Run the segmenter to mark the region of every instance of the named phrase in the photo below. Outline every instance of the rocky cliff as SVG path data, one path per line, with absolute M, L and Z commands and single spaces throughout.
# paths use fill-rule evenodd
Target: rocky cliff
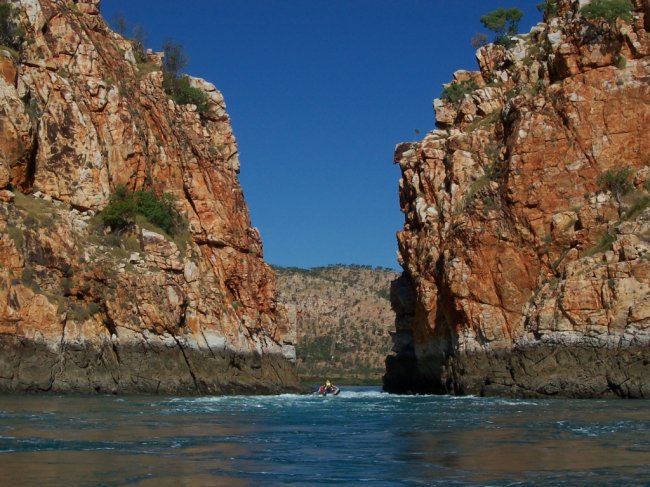
M 380 380 L 385 370 L 384 361 L 392 346 L 390 335 L 394 319 L 389 299 L 390 284 L 398 275 L 391 270 L 359 266 L 335 265 L 310 269 L 286 268 L 276 268 L 278 283 L 279 301 L 285 304 L 295 318 L 297 332 L 296 341 L 297 371 L 304 380 L 313 379 L 319 381 L 329 378 L 363 382 Z
M 406 222 L 398 237 L 400 259 L 406 273 L 393 287 L 393 300 L 399 312 L 395 337 L 396 354 L 387 358 L 386 389 L 397 392 L 418 391 L 463 394 L 486 394 L 650 397 L 650 155 L 650 40 L 650 2 L 635 0 L 630 20 L 607 21 L 582 15 L 580 7 L 590 2 L 562 0 L 547 2 L 547 17 L 527 34 L 512 39 L 510 46 L 488 44 L 477 51 L 479 72 L 457 71 L 443 98 L 434 101 L 437 127 L 419 142 L 400 144 L 394 158 L 401 168 L 400 199 Z
M 0 48 L 0 391 L 73 391 L 187 393 L 267 393 L 296 388 L 293 335 L 284 311 L 276 305 L 275 275 L 262 259 L 262 245 L 257 230 L 251 227 L 247 208 L 238 180 L 239 156 L 222 95 L 207 81 L 190 77 L 191 85 L 205 94 L 207 105 L 200 113 L 195 105 L 174 103 L 164 91 L 160 55 L 137 53 L 133 43 L 110 30 L 99 14 L 99 0 L 13 0 L 15 49 Z M 169 202 L 185 224 L 173 237 L 141 220 L 129 230 L 117 233 L 103 227 L 98 213 L 105 208 L 118 188 L 131 192 L 145 191 Z

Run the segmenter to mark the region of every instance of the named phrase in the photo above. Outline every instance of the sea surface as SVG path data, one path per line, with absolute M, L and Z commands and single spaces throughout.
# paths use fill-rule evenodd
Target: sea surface
M 650 401 L 618 400 L 519 400 L 492 398 L 388 395 L 372 387 L 348 387 L 338 396 L 301 395 L 204 397 L 112 396 L 63 396 L 41 395 L 0 396 L 0 486 L 221 486 L 328 485 L 409 486 L 431 485 L 452 486 L 541 486 L 650 485 Z

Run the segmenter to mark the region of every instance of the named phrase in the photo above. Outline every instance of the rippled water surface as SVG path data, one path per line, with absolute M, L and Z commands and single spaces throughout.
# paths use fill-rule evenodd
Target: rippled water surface
M 120 397 L 0 396 L 0 486 L 119 486 L 123 485 L 180 486 L 317 485 L 321 484 L 387 486 L 416 485 L 650 485 L 650 402 L 613 400 L 512 400 L 489 398 L 420 396 L 408 397 L 383 394 L 376 388 L 349 388 L 336 397 L 303 396 L 167 398 L 157 397 Z

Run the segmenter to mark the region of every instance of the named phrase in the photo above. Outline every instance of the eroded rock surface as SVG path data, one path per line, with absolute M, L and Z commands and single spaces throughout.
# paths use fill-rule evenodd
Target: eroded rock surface
M 209 83 L 192 77 L 191 84 L 207 93 L 209 109 L 199 114 L 195 106 L 175 104 L 163 91 L 161 57 L 153 52 L 139 63 L 132 43 L 109 29 L 99 14 L 99 0 L 24 0 L 10 2 L 17 7 L 26 37 L 17 54 L 0 47 L 0 390 L 198 393 L 278 392 L 298 387 L 293 363 L 295 331 L 287 321 L 286 311 L 277 305 L 274 272 L 263 262 L 260 235 L 252 226 L 237 176 L 239 166 L 237 147 L 221 93 Z M 120 184 L 129 189 L 168 193 L 189 228 L 172 239 L 158 230 L 141 226 L 118 239 L 100 230 L 96 216 Z
M 453 83 L 471 87 L 458 103 L 435 100 L 437 129 L 428 133 L 421 142 L 400 144 L 394 157 L 401 169 L 400 196 L 406 226 L 398 235 L 399 253 L 406 275 L 395 285 L 394 300 L 399 311 L 394 355 L 387 358 L 386 389 L 399 392 L 417 391 L 481 394 L 650 397 L 650 208 L 650 136 L 650 45 L 647 31 L 647 2 L 638 1 L 631 24 L 619 19 L 615 25 L 586 19 L 579 13 L 579 1 L 560 0 L 557 15 L 534 27 L 529 34 L 517 37 L 513 47 L 487 45 L 477 51 L 480 72 L 456 72 Z M 612 181 L 617 177 L 626 182 L 623 188 Z

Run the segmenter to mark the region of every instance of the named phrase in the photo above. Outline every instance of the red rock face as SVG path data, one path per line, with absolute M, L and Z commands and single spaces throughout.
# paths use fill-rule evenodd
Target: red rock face
M 191 83 L 208 95 L 209 109 L 200 115 L 194 105 L 178 105 L 163 92 L 161 57 L 151 52 L 145 62 L 137 62 L 132 43 L 111 31 L 98 14 L 98 1 L 22 0 L 18 16 L 27 33 L 17 60 L 7 51 L 0 50 L 0 188 L 7 197 L 0 198 L 0 330 L 3 347 L 0 359 L 0 391 L 25 389 L 193 392 L 267 392 L 295 388 L 293 330 L 276 304 L 275 275 L 262 259 L 262 245 L 258 231 L 252 227 L 238 179 L 239 164 L 237 148 L 221 93 L 208 82 L 192 78 Z M 188 231 L 173 239 L 141 227 L 119 240 L 97 231 L 96 216 L 118 186 L 170 194 L 175 208 L 187 220 Z
M 417 390 L 486 394 L 594 396 L 612 394 L 636 397 L 650 397 L 650 323 L 647 266 L 648 250 L 650 147 L 650 46 L 645 28 L 643 2 L 639 2 L 631 26 L 620 20 L 613 26 L 581 17 L 576 2 L 560 2 L 561 17 L 550 18 L 516 41 L 511 49 L 489 45 L 477 51 L 480 73 L 455 73 L 455 84 L 473 76 L 476 87 L 457 103 L 435 100 L 438 128 L 419 142 L 398 145 L 394 159 L 403 170 L 399 188 L 406 226 L 397 236 L 401 261 L 415 296 L 415 305 L 403 311 L 410 325 L 400 324 L 402 339 L 397 355 L 388 358 L 387 389 L 397 391 Z M 624 175 L 631 187 L 619 191 L 603 180 L 603 176 Z

